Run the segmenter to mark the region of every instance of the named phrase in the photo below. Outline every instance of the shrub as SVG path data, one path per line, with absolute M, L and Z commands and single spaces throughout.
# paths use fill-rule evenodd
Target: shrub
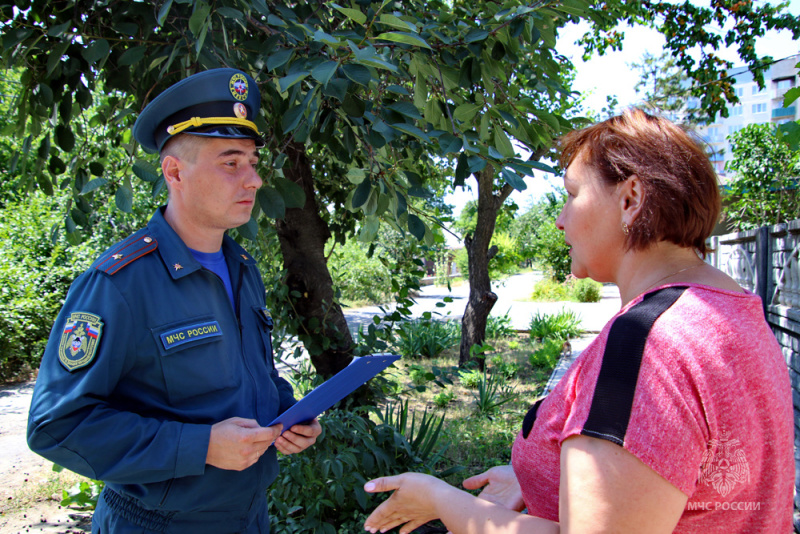
M 564 343 L 562 339 L 545 339 L 541 347 L 529 355 L 529 361 L 532 367 L 539 367 L 548 370 L 552 370 L 556 365 L 562 352 Z
M 502 374 L 488 373 L 485 367 L 483 373 L 478 373 L 480 377 L 477 384 L 476 389 L 473 393 L 476 403 L 476 409 L 479 414 L 489 416 L 493 415 L 501 406 L 515 399 L 513 386 L 507 383 Z
M 472 369 L 470 370 L 465 370 L 459 371 L 459 376 L 461 384 L 465 387 L 472 389 L 477 388 L 479 384 L 482 379 L 482 372 L 476 369 Z
M 555 314 L 549 314 L 537 312 L 531 319 L 530 326 L 530 338 L 538 340 L 551 339 L 555 339 L 563 341 L 571 337 L 577 337 L 582 331 L 580 328 L 581 321 L 579 315 L 574 311 L 567 309 L 563 309 Z
M 446 447 L 441 445 L 440 440 L 443 417 L 436 417 L 426 412 L 420 419 L 413 413 L 410 419 L 407 405 L 387 408 L 387 412 L 381 415 L 382 423 L 375 423 L 361 411 L 330 410 L 320 421 L 324 429 L 318 446 L 314 446 L 299 454 L 279 457 L 280 473 L 268 491 L 269 509 L 272 531 L 276 534 L 305 533 L 310 532 L 335 534 L 363 532 L 363 521 L 386 496 L 367 494 L 363 489 L 364 482 L 372 478 L 414 471 L 430 473 Z M 441 476 L 450 473 L 437 473 Z
M 460 324 L 456 321 L 446 321 L 421 318 L 402 323 L 397 330 L 397 336 L 395 342 L 397 346 L 397 351 L 404 356 L 411 357 L 425 357 L 430 358 L 438 356 L 441 352 L 457 344 L 460 339 Z
M 337 247 L 329 260 L 329 268 L 335 284 L 336 290 L 340 294 L 340 298 L 349 302 L 357 302 L 382 303 L 388 301 L 391 296 L 391 271 L 378 255 L 368 256 L 368 246 L 353 239 L 347 241 L 344 245 Z
M 539 281 L 535 284 L 530 298 L 534 301 L 560 301 L 567 300 L 568 296 L 566 287 L 562 284 L 550 278 L 546 278 Z
M 575 301 L 584 303 L 591 302 L 600 302 L 602 295 L 602 284 L 591 279 L 587 278 L 580 279 L 571 277 L 566 282 L 569 296 Z
M 515 362 L 506 362 L 503 358 L 502 354 L 498 354 L 492 357 L 491 362 L 494 372 L 503 375 L 505 378 L 510 379 L 516 377 L 519 371 L 519 365 Z
M 433 397 L 433 401 L 436 406 L 442 408 L 448 405 L 452 401 L 456 398 L 455 393 L 451 390 L 443 390 L 437 394 Z
M 486 333 L 486 338 L 491 339 L 496 339 L 510 337 L 514 336 L 516 333 L 512 326 L 511 319 L 508 312 L 504 316 L 500 317 L 490 315 L 487 320 Z

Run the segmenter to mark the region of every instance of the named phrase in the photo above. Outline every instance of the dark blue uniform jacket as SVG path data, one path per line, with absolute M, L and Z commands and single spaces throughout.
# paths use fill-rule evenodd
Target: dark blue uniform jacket
M 254 466 L 240 472 L 221 470 L 205 464 L 211 424 L 233 417 L 254 418 L 263 427 L 295 402 L 290 385 L 275 371 L 271 353 L 271 320 L 265 308 L 265 290 L 254 260 L 226 234 L 223 247 L 234 291 L 235 309 L 231 304 L 221 279 L 201 266 L 158 211 L 145 228 L 108 250 L 74 282 L 51 333 L 34 392 L 28 422 L 28 442 L 31 449 L 50 460 L 82 475 L 106 481 L 107 487 L 142 508 L 201 518 L 208 511 L 207 525 L 216 532 L 222 523 L 232 531 L 243 530 L 256 508 L 264 506 L 265 490 L 278 473 L 275 447 L 271 447 Z M 94 352 L 69 347 L 76 327 L 82 330 L 85 339 L 96 343 Z M 203 526 L 192 526 L 194 532 L 205 532 Z M 100 318 L 93 325 L 84 318 Z

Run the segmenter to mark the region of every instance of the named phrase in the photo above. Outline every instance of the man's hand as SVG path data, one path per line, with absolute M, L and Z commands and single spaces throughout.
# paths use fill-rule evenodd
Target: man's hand
M 321 433 L 321 425 L 315 417 L 309 424 L 299 424 L 295 425 L 278 437 L 275 441 L 275 445 L 278 450 L 285 455 L 294 454 L 302 451 L 314 444 L 317 438 Z
M 515 475 L 511 466 L 498 466 L 490 469 L 483 473 L 464 480 L 463 483 L 464 488 L 472 490 L 484 487 L 483 491 L 478 495 L 481 499 L 498 504 L 506 508 L 520 512 L 524 507 L 520 485 Z
M 256 463 L 262 455 L 271 445 L 280 434 L 283 425 L 278 425 L 271 427 L 260 427 L 256 420 L 234 417 L 212 425 L 206 463 L 220 469 L 240 471 L 245 469 Z

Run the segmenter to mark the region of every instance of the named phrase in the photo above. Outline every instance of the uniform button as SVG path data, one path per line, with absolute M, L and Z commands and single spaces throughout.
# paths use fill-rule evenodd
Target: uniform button
M 152 242 L 152 238 L 148 236 L 146 237 L 144 237 L 143 241 L 146 243 L 150 243 Z

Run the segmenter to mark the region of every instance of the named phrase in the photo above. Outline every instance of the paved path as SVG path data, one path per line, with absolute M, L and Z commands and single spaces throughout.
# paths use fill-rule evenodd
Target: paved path
M 506 314 L 510 316 L 513 328 L 520 330 L 528 330 L 531 318 L 536 313 L 556 313 L 565 308 L 575 311 L 581 317 L 583 330 L 595 334 L 599 332 L 609 319 L 619 310 L 621 305 L 618 288 L 613 285 L 604 285 L 601 302 L 595 303 L 553 302 L 532 302 L 528 301 L 534 285 L 541 277 L 540 273 L 531 272 L 512 276 L 501 282 L 493 282 L 492 289 L 499 296 L 490 315 L 500 317 Z M 449 291 L 446 287 L 432 286 L 424 286 L 416 300 L 416 304 L 411 307 L 412 317 L 419 317 L 426 311 L 444 318 L 462 319 L 469 292 L 468 284 L 464 284 Z M 376 306 L 344 310 L 351 331 L 356 331 L 360 325 L 370 324 L 374 315 L 383 316 L 383 312 Z M 454 300 L 438 308 L 436 303 L 442 303 L 444 298 L 449 296 Z

